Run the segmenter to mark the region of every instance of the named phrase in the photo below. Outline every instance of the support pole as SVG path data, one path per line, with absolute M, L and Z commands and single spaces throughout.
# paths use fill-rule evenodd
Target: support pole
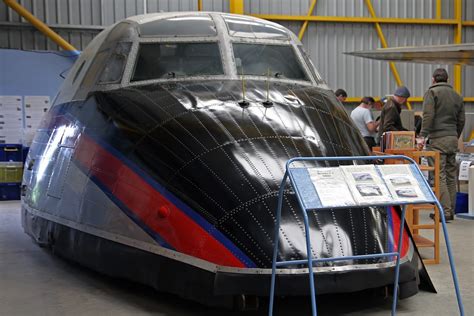
M 44 23 L 38 19 L 32 14 L 22 6 L 14 0 L 3 0 L 6 5 L 18 13 L 18 14 L 29 22 L 42 33 L 53 41 L 62 48 L 67 51 L 74 55 L 78 55 L 81 53 L 77 49 L 66 41 L 59 35 L 50 28 Z
M 244 0 L 229 0 L 230 2 L 230 13 L 237 14 L 244 14 Z
M 436 19 L 441 19 L 442 14 L 441 7 L 441 0 L 436 0 Z
M 454 44 L 458 44 L 462 43 L 462 0 L 455 0 L 454 7 L 455 18 L 457 23 L 455 27 L 454 38 Z M 454 80 L 453 87 L 455 91 L 461 94 L 462 90 L 462 74 L 461 65 L 454 65 Z
M 309 20 L 305 20 L 300 30 L 298 37 L 300 41 L 301 41 L 303 37 L 309 23 Z M 307 15 L 308 17 L 312 15 L 317 2 L 317 0 L 313 0 L 308 11 Z
M 277 257 L 279 241 L 279 236 L 280 224 L 281 212 L 283 201 L 284 190 L 288 176 L 288 171 L 286 171 L 282 180 L 279 191 L 278 200 L 277 212 L 276 217 L 274 246 L 272 264 L 272 271 L 270 291 L 269 302 L 269 316 L 273 316 L 273 310 L 275 291 L 276 269 Z
M 381 28 L 380 23 L 376 22 L 375 23 L 375 27 L 382 46 L 384 48 L 388 48 L 388 46 L 385 37 Z M 402 86 L 403 84 L 399 75 L 398 71 L 394 62 L 389 62 L 389 65 L 396 82 L 398 86 Z M 372 5 L 371 0 L 365 0 L 366 5 L 372 18 L 376 19 L 377 17 L 374 9 Z M 412 109 L 411 104 L 407 101 L 407 106 L 410 111 Z
M 400 218 L 400 222 L 399 235 L 397 247 L 397 256 L 395 269 L 394 286 L 393 294 L 392 309 L 392 316 L 396 316 L 396 312 L 398 297 L 399 279 L 400 265 L 400 261 L 402 252 L 403 240 L 403 236 L 405 220 L 406 210 L 406 205 L 402 206 L 402 210 Z
M 436 204 L 440 214 L 441 224 L 442 222 L 443 233 L 445 240 L 447 251 L 453 281 L 460 314 L 460 316 L 464 316 L 464 309 L 463 305 L 456 272 L 453 254 L 452 253 L 450 241 L 445 219 L 444 211 L 439 201 L 437 199 Z

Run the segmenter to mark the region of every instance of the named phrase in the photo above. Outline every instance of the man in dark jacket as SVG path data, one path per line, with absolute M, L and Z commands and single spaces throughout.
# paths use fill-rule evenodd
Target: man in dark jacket
M 347 98 L 347 96 L 348 96 L 346 91 L 342 89 L 341 90 L 340 88 L 335 91 L 335 94 L 337 98 L 342 104 L 343 101 L 344 103 Z
M 400 115 L 401 111 L 401 106 L 406 102 L 410 95 L 410 91 L 404 86 L 402 86 L 395 89 L 394 96 L 390 97 L 382 109 L 378 134 L 379 140 L 381 140 L 382 133 L 389 131 L 407 131 L 403 128 Z
M 432 84 L 428 89 L 424 96 L 423 103 L 423 113 L 422 128 L 420 133 L 425 139 L 428 149 L 440 152 L 440 202 L 443 207 L 446 220 L 453 220 L 456 198 L 456 163 L 455 158 L 458 146 L 458 140 L 463 130 L 465 122 L 465 111 L 462 97 L 447 83 L 448 77 L 447 70 L 440 68 L 434 71 L 432 78 Z

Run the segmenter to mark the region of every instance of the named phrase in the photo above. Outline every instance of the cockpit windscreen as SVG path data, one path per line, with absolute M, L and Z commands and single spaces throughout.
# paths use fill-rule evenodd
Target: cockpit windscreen
M 167 79 L 192 76 L 199 76 L 220 75 L 224 74 L 221 56 L 218 44 L 214 43 L 145 43 L 140 44 L 138 56 L 133 75 L 131 81 L 139 81 L 157 79 Z
M 268 76 L 281 79 L 303 80 L 307 81 L 309 80 L 305 72 L 301 66 L 295 53 L 291 46 L 281 45 L 251 44 L 243 43 L 234 43 L 233 46 L 234 55 L 238 74 L 241 75 Z

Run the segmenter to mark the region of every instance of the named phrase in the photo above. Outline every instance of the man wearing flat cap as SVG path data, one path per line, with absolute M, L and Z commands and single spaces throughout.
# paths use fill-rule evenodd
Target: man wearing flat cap
M 393 96 L 391 96 L 382 109 L 378 134 L 380 140 L 383 133 L 389 131 L 407 131 L 402 125 L 400 114 L 401 112 L 401 107 L 407 100 L 410 96 L 410 92 L 407 87 L 401 86 L 396 89 Z
M 463 130 L 465 122 L 465 111 L 462 97 L 447 83 L 448 79 L 448 74 L 446 70 L 442 68 L 437 68 L 432 75 L 432 84 L 425 93 L 423 101 L 423 113 L 422 128 L 420 134 L 425 138 L 426 146 L 429 150 L 438 151 L 440 154 L 440 202 L 443 207 L 446 220 L 453 220 L 456 198 L 456 155 L 458 144 L 458 140 Z

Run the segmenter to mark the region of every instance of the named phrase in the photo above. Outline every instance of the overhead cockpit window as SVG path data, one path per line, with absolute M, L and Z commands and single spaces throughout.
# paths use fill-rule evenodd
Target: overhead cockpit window
M 265 21 L 261 22 L 257 20 L 244 17 L 234 16 L 224 16 L 225 21 L 229 32 L 229 35 L 237 37 L 253 38 L 264 39 L 289 39 L 289 35 L 285 28 L 277 24 Z
M 234 43 L 233 46 L 234 56 L 238 74 L 260 76 L 269 76 L 274 78 L 298 80 L 309 80 L 305 72 L 301 66 L 297 57 L 292 47 L 284 45 L 247 44 L 242 43 Z
M 140 24 L 139 31 L 141 37 L 168 37 L 191 36 L 217 36 L 216 26 L 210 16 L 206 15 L 200 15 L 198 16 L 182 16 L 156 20 Z
M 224 75 L 223 68 L 219 47 L 217 43 L 153 43 L 151 44 L 145 43 L 140 45 L 134 72 L 131 81 L 137 81 L 157 79 L 167 79 L 194 76 Z
M 103 84 L 108 83 L 118 83 L 122 79 L 122 75 L 124 70 L 127 59 L 132 43 L 128 42 L 122 42 L 118 43 L 114 51 L 108 59 L 99 79 L 99 83 Z

